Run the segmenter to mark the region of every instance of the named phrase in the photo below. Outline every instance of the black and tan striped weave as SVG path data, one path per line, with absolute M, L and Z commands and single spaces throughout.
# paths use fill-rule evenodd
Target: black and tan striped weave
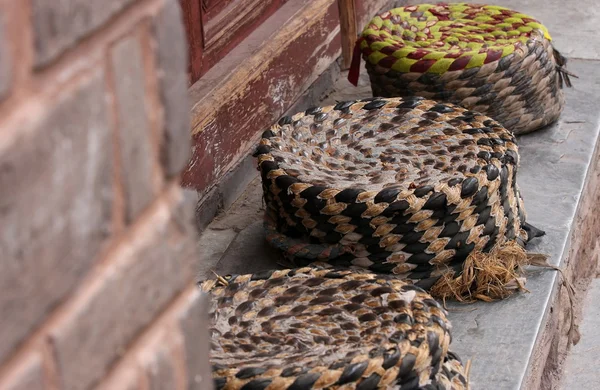
M 448 351 L 451 326 L 442 307 L 423 290 L 397 279 L 380 275 L 342 270 L 335 271 L 311 268 L 301 268 L 230 277 L 225 286 L 213 281 L 204 282 L 200 287 L 211 296 L 212 342 L 210 353 L 216 390 L 259 389 L 282 390 L 335 389 L 391 389 L 456 390 L 467 389 L 468 385 L 462 364 L 456 355 Z
M 570 87 L 569 74 L 565 68 L 567 60 L 554 49 L 546 27 L 531 17 L 503 7 L 460 3 L 446 4 L 422 4 L 393 9 L 375 17 L 366 27 L 358 44 L 365 60 L 374 96 L 388 97 L 417 95 L 435 100 L 452 102 L 491 117 L 516 134 L 531 132 L 557 120 L 564 106 L 563 82 Z
M 313 108 L 292 117 L 285 117 L 264 134 L 257 151 L 267 209 L 266 216 L 267 242 L 281 250 L 299 266 L 305 266 L 314 261 L 325 261 L 337 266 L 360 266 L 375 272 L 393 273 L 429 289 L 448 269 L 460 272 L 466 258 L 474 251 L 489 252 L 511 240 L 523 244 L 539 232 L 525 223 L 525 213 L 516 183 L 519 155 L 514 136 L 495 121 L 483 115 L 449 104 L 441 104 L 418 97 L 339 102 L 336 106 Z

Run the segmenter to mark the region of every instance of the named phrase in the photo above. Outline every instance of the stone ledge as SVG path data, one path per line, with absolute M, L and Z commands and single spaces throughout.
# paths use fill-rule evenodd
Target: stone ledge
M 587 261 L 567 256 L 581 226 L 587 226 L 586 219 L 591 213 L 580 206 L 587 178 L 597 174 L 590 169 L 598 137 L 600 117 L 596 109 L 596 96 L 600 95 L 600 83 L 577 82 L 575 88 L 567 90 L 567 106 L 558 124 L 518 139 L 522 161 L 518 179 L 531 223 L 547 231 L 547 235 L 531 244 L 531 251 L 549 254 L 552 264 L 559 265 Z M 551 270 L 532 269 L 527 272 L 529 293 L 518 294 L 504 301 L 492 303 L 480 303 L 467 306 L 450 304 L 450 317 L 453 322 L 453 348 L 465 359 L 472 359 L 471 379 L 475 389 L 494 389 L 534 388 L 528 384 L 540 383 L 540 375 L 547 372 L 545 365 L 550 350 L 535 341 L 548 337 L 544 332 L 549 321 L 551 308 L 560 306 L 559 301 L 557 273 Z M 211 277 L 211 269 L 223 274 L 255 272 L 283 266 L 278 255 L 267 248 L 263 240 L 262 224 L 256 220 L 262 209 L 260 179 L 256 179 L 230 210 L 207 228 L 201 240 L 205 262 L 200 277 Z M 600 73 L 594 61 L 575 60 L 570 62 L 570 69 L 593 80 L 600 80 Z M 340 77 L 335 90 L 322 103 L 327 104 L 343 99 L 348 93 L 346 81 Z M 370 96 L 364 73 L 361 82 L 353 94 L 354 98 Z M 594 196 L 595 186 L 588 186 L 586 196 Z M 562 326 L 554 327 L 552 332 L 565 332 L 564 320 Z M 534 367 L 536 358 L 541 362 L 541 370 Z
M 573 89 L 566 90 L 567 106 L 559 122 L 548 128 L 519 138 L 521 161 L 518 179 L 530 223 L 546 231 L 547 235 L 529 245 L 529 251 L 550 254 L 550 263 L 563 267 L 569 264 L 588 260 L 569 257 L 570 248 L 577 239 L 578 228 L 585 224 L 586 216 L 592 215 L 580 206 L 584 194 L 586 179 L 594 174 L 590 168 L 594 166 L 595 147 L 598 137 L 600 118 L 596 108 L 600 87 L 599 83 L 589 83 L 578 81 Z M 538 360 L 545 361 L 552 350 L 543 351 L 548 345 L 542 341 L 549 336 L 545 334 L 554 307 L 559 305 L 557 272 L 549 270 L 530 269 L 527 286 L 531 293 L 518 294 L 504 301 L 487 304 L 476 304 L 463 311 L 455 310 L 449 314 L 454 326 L 453 339 L 454 349 L 465 358 L 473 359 L 471 377 L 474 388 L 514 389 L 519 388 L 537 388 L 545 369 L 535 369 Z M 570 62 L 570 69 L 593 80 L 600 76 L 596 62 L 578 60 Z M 551 331 L 565 332 L 569 324 L 562 324 Z

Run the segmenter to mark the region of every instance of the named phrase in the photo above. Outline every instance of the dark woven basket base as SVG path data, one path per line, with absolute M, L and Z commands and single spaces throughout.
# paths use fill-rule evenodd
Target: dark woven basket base
M 450 72 L 440 75 L 425 73 L 402 73 L 367 62 L 366 67 L 370 78 L 373 96 L 382 97 L 398 97 L 421 96 L 429 99 L 450 102 L 491 117 L 516 134 L 524 134 L 537 130 L 554 122 L 559 118 L 564 106 L 564 97 L 562 89 L 563 77 L 557 63 L 555 57 L 564 59 L 552 46 L 549 40 L 533 40 L 523 49 L 524 53 L 516 52 L 498 61 L 490 63 L 478 68 Z
M 392 277 L 345 270 L 333 271 L 324 269 L 303 268 L 291 270 L 270 271 L 259 274 L 232 276 L 225 287 L 214 281 L 203 282 L 201 288 L 211 296 L 212 339 L 211 360 L 216 388 L 229 390 L 248 389 L 390 389 L 399 387 L 403 389 L 468 389 L 465 371 L 458 356 L 448 351 L 450 340 L 450 326 L 443 308 L 424 291 Z

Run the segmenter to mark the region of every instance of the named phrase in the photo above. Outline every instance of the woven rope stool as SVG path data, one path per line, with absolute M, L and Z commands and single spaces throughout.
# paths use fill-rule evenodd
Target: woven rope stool
M 393 9 L 373 18 L 362 33 L 355 50 L 353 66 L 349 75 L 349 80 L 356 85 L 361 52 L 365 60 L 374 96 L 388 97 L 416 95 L 435 100 L 455 103 L 493 118 L 516 134 L 531 132 L 557 120 L 564 106 L 563 82 L 570 87 L 569 72 L 565 70 L 566 60 L 551 44 L 551 38 L 546 27 L 528 15 L 497 6 L 455 3 L 451 4 L 422 4 Z
M 315 389 L 389 389 L 393 388 L 412 389 L 468 389 L 467 376 L 458 357 L 449 351 L 451 326 L 442 307 L 424 291 L 403 281 L 388 276 L 345 270 L 335 271 L 311 268 L 270 271 L 260 274 L 232 276 L 226 281 L 205 281 L 200 288 L 211 296 L 211 360 L 216 390 L 253 389 L 292 390 Z
M 418 97 L 385 99 L 370 98 L 359 102 L 342 102 L 334 106 L 313 108 L 290 117 L 285 117 L 264 134 L 256 153 L 262 177 L 266 214 L 267 241 L 299 266 L 306 266 L 315 261 L 327 262 L 335 266 L 367 268 L 374 272 L 395 274 L 431 291 L 438 298 L 452 297 L 464 300 L 504 298 L 524 285 L 518 271 L 529 259 L 523 247 L 528 240 L 544 233 L 524 222 L 526 215 L 516 183 L 519 155 L 514 135 L 490 118 L 454 105 L 438 103 Z

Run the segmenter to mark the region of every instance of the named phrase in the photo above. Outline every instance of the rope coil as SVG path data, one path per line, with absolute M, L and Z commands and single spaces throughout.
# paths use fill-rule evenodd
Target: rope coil
M 374 97 L 421 96 L 430 99 L 455 103 L 491 117 L 516 134 L 528 133 L 556 121 L 565 106 L 562 85 L 571 86 L 570 77 L 577 77 L 566 70 L 566 59 L 553 47 L 551 38 L 546 27 L 532 17 L 503 7 L 461 3 L 443 4 L 423 4 L 393 9 L 373 18 L 364 30 L 357 44 L 355 55 L 362 53 L 370 79 Z M 359 63 L 355 57 L 354 66 L 349 75 L 350 81 L 356 85 Z
M 466 371 L 457 355 L 449 351 L 451 325 L 442 306 L 421 289 L 395 278 L 355 271 L 305 268 L 263 272 L 259 274 L 229 276 L 226 285 L 213 281 L 205 281 L 200 288 L 211 296 L 211 330 L 212 336 L 211 359 L 215 386 L 217 390 L 252 389 L 323 389 L 330 388 L 363 389 L 392 388 L 399 385 L 407 389 L 425 389 L 460 390 L 469 388 Z
M 515 252 L 500 248 L 523 246 L 532 238 L 544 233 L 525 223 L 526 215 L 516 182 L 519 158 L 514 136 L 494 120 L 457 106 L 412 97 L 389 99 L 369 99 L 359 102 L 340 102 L 336 106 L 312 108 L 303 113 L 284 118 L 264 134 L 256 153 L 261 174 L 266 207 L 265 226 L 268 242 L 300 267 L 316 261 L 326 261 L 335 266 L 366 268 L 373 272 L 391 273 L 429 289 L 450 272 L 460 275 L 472 252 L 495 258 L 494 272 L 513 274 L 528 257 L 522 250 L 518 261 L 512 261 Z M 512 292 L 515 277 L 501 277 L 498 286 L 504 292 L 487 294 L 492 300 Z M 475 278 L 468 289 L 455 298 L 465 299 L 480 279 Z M 482 297 L 486 295 L 479 290 L 475 296 Z

